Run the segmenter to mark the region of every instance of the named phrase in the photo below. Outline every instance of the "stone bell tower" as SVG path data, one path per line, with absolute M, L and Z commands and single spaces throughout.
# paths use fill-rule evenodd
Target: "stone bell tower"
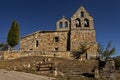
M 92 16 L 87 12 L 83 6 L 81 6 L 74 14 L 71 18 L 71 44 L 70 42 L 71 46 L 71 51 L 76 51 L 80 49 L 80 44 L 87 44 L 87 46 L 90 46 L 90 49 L 88 50 L 86 56 L 87 54 L 87 58 L 90 58 L 92 56 L 96 56 L 97 52 L 96 53 L 97 48 L 96 37 L 96 33 L 94 27 L 94 22 Z
M 56 30 L 59 31 L 69 31 L 70 27 L 70 23 L 68 19 L 64 18 L 66 17 L 64 15 L 61 19 L 56 22 Z
M 71 18 L 71 28 L 72 30 L 77 29 L 81 29 L 81 30 L 83 29 L 86 30 L 84 29 L 88 30 L 86 29 L 93 30 L 94 28 L 94 24 L 92 16 L 86 11 L 84 7 L 80 7 L 74 14 Z

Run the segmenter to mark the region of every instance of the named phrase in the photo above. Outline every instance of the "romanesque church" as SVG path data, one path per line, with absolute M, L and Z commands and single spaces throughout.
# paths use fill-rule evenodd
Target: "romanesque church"
M 61 19 L 56 22 L 56 30 L 54 31 L 38 31 L 25 36 L 21 38 L 20 43 L 20 50 L 33 50 L 46 51 L 55 52 L 53 51 L 59 52 L 76 51 L 78 51 L 80 48 L 80 44 L 86 44 L 91 47 L 89 49 L 87 52 L 87 58 L 89 58 L 97 56 L 97 50 L 96 33 L 94 27 L 94 23 L 93 18 L 86 10 L 82 5 L 72 16 L 70 19 L 67 19 L 67 18 L 63 16 Z

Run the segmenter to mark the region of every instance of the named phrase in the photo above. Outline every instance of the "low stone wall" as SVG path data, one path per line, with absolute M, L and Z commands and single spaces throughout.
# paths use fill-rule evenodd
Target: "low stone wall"
M 0 51 L 0 60 L 3 60 L 4 51 Z
M 101 77 L 106 78 L 108 80 L 116 80 L 115 75 L 115 63 L 113 59 L 108 59 L 105 61 L 105 65 L 102 69 L 102 70 L 99 71 Z
M 0 57 L 1 55 L 1 59 L 5 60 L 9 60 L 18 58 L 22 57 L 35 56 L 41 56 L 54 57 L 58 57 L 70 59 L 71 58 L 71 54 L 70 53 L 72 52 L 67 51 L 69 52 L 58 51 L 60 52 L 52 51 L 54 52 L 46 51 L 24 51 L 18 50 L 20 51 L 4 51 L 0 52 L 1 53 Z

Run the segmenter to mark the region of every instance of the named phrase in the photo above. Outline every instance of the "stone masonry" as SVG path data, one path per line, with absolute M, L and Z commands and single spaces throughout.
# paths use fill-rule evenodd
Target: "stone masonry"
M 92 17 L 86 10 L 82 5 L 73 15 L 70 19 L 67 19 L 67 18 L 63 16 L 61 19 L 56 22 L 56 31 L 38 31 L 21 38 L 20 45 L 20 50 L 33 50 L 48 51 L 52 52 L 53 51 L 71 51 L 78 51 L 80 47 L 80 44 L 87 44 L 87 46 L 90 46 L 89 50 L 87 52 L 87 58 L 96 57 L 97 55 L 97 50 L 96 33 L 94 27 L 94 22 Z
M 59 51 L 57 50 L 62 51 L 68 51 L 66 50 L 67 42 L 67 34 L 68 32 L 61 31 L 63 32 L 59 31 L 58 32 L 52 31 L 46 31 L 44 32 L 38 32 L 28 35 L 28 37 L 22 38 L 21 43 L 21 50 L 33 50 L 48 51 Z

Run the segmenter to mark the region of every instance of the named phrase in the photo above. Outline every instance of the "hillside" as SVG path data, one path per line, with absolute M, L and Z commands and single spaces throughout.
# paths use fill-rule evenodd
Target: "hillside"
M 25 57 L 23 58 L 16 59 L 14 60 L 4 61 L 0 61 L 0 68 L 3 69 L 12 70 L 25 72 L 30 73 L 41 75 L 44 75 L 52 77 L 56 77 L 63 80 L 62 78 L 70 78 L 70 79 L 66 79 L 68 80 L 74 80 L 74 79 L 72 79 L 73 77 L 76 80 L 77 80 L 78 77 L 78 80 L 81 79 L 81 80 L 85 78 L 87 80 L 94 80 L 94 73 L 93 71 L 96 66 L 98 66 L 98 61 L 96 60 L 83 61 L 81 62 L 78 60 L 71 60 L 59 58 L 42 57 Z M 39 67 L 38 65 L 42 63 L 42 64 L 45 63 L 46 63 L 45 65 L 40 65 L 40 68 L 42 66 L 44 67 L 43 70 L 37 70 L 38 66 Z M 52 64 L 52 68 L 49 69 L 51 70 L 46 70 L 44 69 L 48 69 L 47 68 L 46 64 L 49 64 L 50 63 Z M 55 76 L 54 72 L 55 68 L 57 71 L 57 76 Z

